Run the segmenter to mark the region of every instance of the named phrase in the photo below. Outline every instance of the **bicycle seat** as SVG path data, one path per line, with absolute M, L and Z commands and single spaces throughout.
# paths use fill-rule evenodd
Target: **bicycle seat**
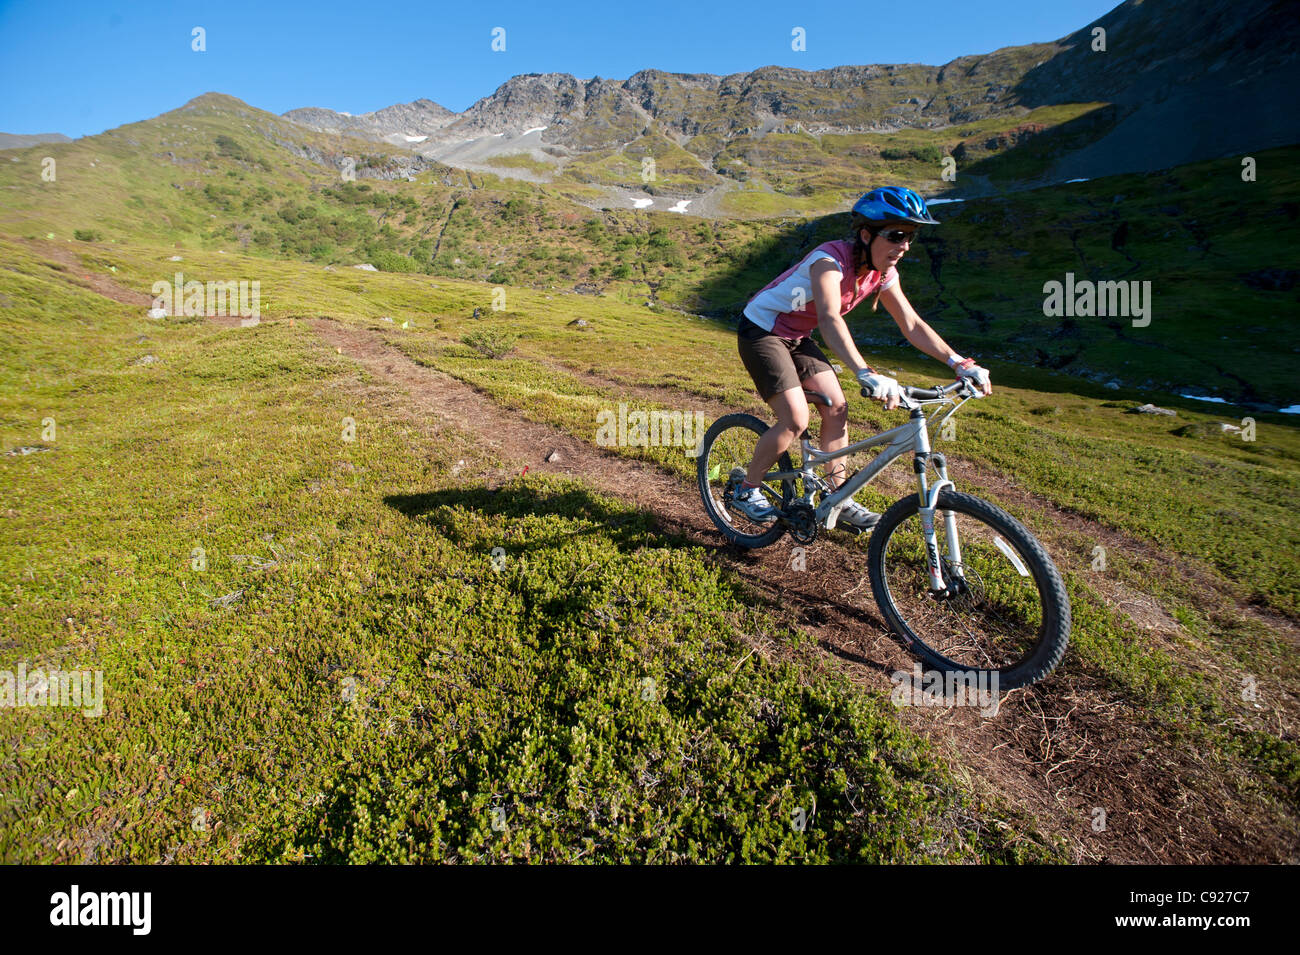
M 821 392 L 813 389 L 804 388 L 803 391 L 806 397 L 810 402 L 824 405 L 831 408 L 832 402 L 828 396 Z

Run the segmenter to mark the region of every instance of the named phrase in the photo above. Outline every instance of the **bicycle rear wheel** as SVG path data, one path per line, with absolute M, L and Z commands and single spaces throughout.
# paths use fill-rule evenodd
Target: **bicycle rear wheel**
M 758 440 L 770 426 L 750 414 L 737 413 L 724 416 L 713 423 L 701 441 L 697 463 L 697 478 L 704 507 L 715 525 L 732 543 L 745 548 L 756 548 L 772 544 L 786 532 L 778 520 L 768 524 L 754 522 L 729 506 L 750 463 Z M 775 484 L 767 481 L 760 485 L 761 492 L 773 506 L 784 510 L 795 496 L 794 481 L 787 479 Z M 788 451 L 778 458 L 777 467 L 782 471 L 792 471 L 793 467 Z
M 1067 646 L 1071 623 L 1070 603 L 1060 574 L 1040 544 L 1025 527 L 1000 508 L 977 497 L 945 489 L 939 493 L 934 524 L 948 593 L 937 597 L 930 587 L 926 550 L 916 494 L 898 501 L 885 513 L 873 531 L 868 556 L 872 591 L 891 629 L 933 670 L 997 674 L 997 690 L 1008 690 L 1032 684 L 1047 675 L 1060 663 Z M 955 563 L 943 512 L 953 512 L 960 563 Z

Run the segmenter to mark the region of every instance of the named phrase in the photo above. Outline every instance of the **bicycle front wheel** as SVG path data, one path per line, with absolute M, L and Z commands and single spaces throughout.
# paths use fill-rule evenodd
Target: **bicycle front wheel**
M 752 415 L 737 413 L 724 416 L 713 423 L 700 443 L 697 461 L 697 478 L 704 507 L 715 525 L 731 543 L 744 548 L 756 548 L 772 544 L 785 533 L 785 527 L 777 521 L 767 524 L 753 521 L 729 506 L 751 461 L 758 441 L 770 426 Z M 766 482 L 760 485 L 761 492 L 773 507 L 785 509 L 794 496 L 794 481 L 787 479 L 776 483 Z M 794 469 L 787 451 L 778 458 L 777 467 L 786 473 Z
M 873 593 L 892 630 L 933 670 L 996 674 L 999 691 L 1030 685 L 1046 676 L 1060 663 L 1067 646 L 1071 623 L 1070 603 L 1060 574 L 1040 544 L 1025 527 L 999 507 L 974 496 L 946 489 L 939 493 L 935 515 L 935 529 L 946 591 L 938 595 L 930 587 L 926 550 L 917 497 L 912 494 L 891 506 L 873 530 L 867 559 Z M 956 541 L 950 539 L 945 512 L 952 512 Z

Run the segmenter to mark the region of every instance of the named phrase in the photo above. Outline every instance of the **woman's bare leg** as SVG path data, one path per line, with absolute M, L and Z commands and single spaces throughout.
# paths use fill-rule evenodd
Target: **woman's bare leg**
M 801 386 L 773 395 L 768 403 L 777 417 L 777 423 L 769 428 L 760 438 L 756 446 L 753 458 L 746 475 L 747 483 L 757 486 L 761 481 L 763 476 L 777 460 L 781 453 L 788 449 L 793 440 L 807 428 L 809 420 L 809 408 Z
M 833 404 L 829 408 L 819 403 L 816 406 L 821 418 L 819 433 L 819 448 L 823 451 L 834 451 L 847 447 L 847 404 L 837 377 L 833 371 L 826 370 L 804 380 L 800 386 L 826 394 Z M 833 489 L 843 482 L 845 475 L 845 458 L 829 461 L 825 466 L 825 480 Z

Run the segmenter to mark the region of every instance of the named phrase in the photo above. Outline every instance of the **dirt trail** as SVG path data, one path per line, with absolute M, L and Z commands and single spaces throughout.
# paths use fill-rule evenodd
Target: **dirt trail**
M 74 248 L 51 240 L 25 239 L 19 240 L 37 254 L 58 264 L 52 267 L 70 277 L 74 284 L 117 302 L 147 309 L 152 307 L 154 300 L 151 295 L 124 286 L 109 276 L 86 269 Z M 207 322 L 225 327 L 241 327 L 243 320 L 239 315 L 207 316 Z
M 1152 725 L 1137 706 L 1069 668 L 1069 655 L 1059 672 L 1043 684 L 1007 695 L 998 717 L 986 720 L 973 708 L 901 708 L 899 719 L 934 742 L 959 777 L 978 793 L 998 795 L 1032 818 L 1043 833 L 1062 838 L 1075 861 L 1210 863 L 1282 861 L 1295 857 L 1300 842 L 1293 821 L 1238 791 L 1206 755 L 1167 744 L 1159 726 Z M 850 681 L 877 692 L 891 690 L 889 674 L 915 662 L 889 634 L 874 605 L 862 551 L 834 532 L 808 549 L 806 573 L 791 571 L 789 539 L 757 552 L 740 552 L 724 545 L 703 510 L 694 487 L 655 465 L 606 452 L 551 427 L 525 420 L 462 382 L 415 362 L 367 328 L 321 319 L 311 325 L 324 343 L 353 359 L 379 381 L 407 392 L 403 404 L 413 415 L 438 419 L 481 437 L 503 457 L 540 472 L 567 474 L 653 514 L 659 526 L 702 547 L 815 637 Z M 764 657 L 782 657 L 783 647 L 758 632 L 747 637 Z M 1157 624 L 1168 620 L 1155 602 L 1130 592 L 1126 598 L 1142 605 Z M 1128 545 L 1123 536 L 1090 526 L 1093 538 Z M 997 492 L 1027 500 L 1031 497 L 1004 480 Z M 1061 519 L 1079 526 L 1087 521 L 1063 511 Z M 560 457 L 554 464 L 544 460 L 554 450 Z
M 152 305 L 153 299 L 147 294 L 126 288 L 108 276 L 87 270 L 72 247 L 49 240 L 26 239 L 21 241 L 35 253 L 64 267 L 56 269 L 71 277 L 74 283 L 107 298 L 124 304 L 137 305 L 147 309 Z

